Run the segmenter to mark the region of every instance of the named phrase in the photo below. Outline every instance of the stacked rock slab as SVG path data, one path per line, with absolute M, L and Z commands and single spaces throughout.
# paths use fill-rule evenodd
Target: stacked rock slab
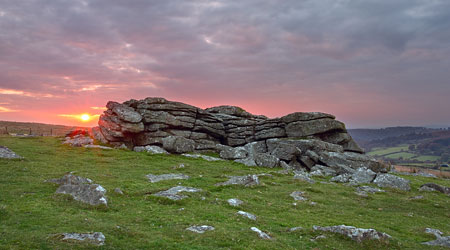
M 333 115 L 316 112 L 307 113 L 297 112 L 278 118 L 271 119 L 261 115 L 254 115 L 238 107 L 232 106 L 221 106 L 203 109 L 179 102 L 169 101 L 163 98 L 149 98 L 141 100 L 130 100 L 121 104 L 116 102 L 108 102 L 106 111 L 100 117 L 98 127 L 93 128 L 93 136 L 102 142 L 120 146 L 124 144 L 131 149 L 137 146 L 146 146 L 150 145 L 159 146 L 172 153 L 183 153 L 195 151 L 212 150 L 219 152 L 226 150 L 230 153 L 230 147 L 236 148 L 241 147 L 245 152 L 241 158 L 229 158 L 248 165 L 267 165 L 278 166 L 280 160 L 288 163 L 295 168 L 302 166 L 309 169 L 316 164 L 331 166 L 341 172 L 348 172 L 348 168 L 366 167 L 375 170 L 379 167 L 375 161 L 368 162 L 368 158 L 348 133 L 343 123 L 336 120 Z

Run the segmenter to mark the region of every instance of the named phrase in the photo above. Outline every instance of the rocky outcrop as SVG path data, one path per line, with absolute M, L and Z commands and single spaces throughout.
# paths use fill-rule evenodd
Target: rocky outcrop
M 352 174 L 359 168 L 367 168 L 377 173 L 387 171 L 387 166 L 364 154 L 348 133 L 343 123 L 336 120 L 333 115 L 316 112 L 306 113 L 298 112 L 290 114 L 280 118 L 270 118 L 260 115 L 254 115 L 238 107 L 230 106 L 221 106 L 205 109 L 201 109 L 184 103 L 169 101 L 163 98 L 147 98 L 142 100 L 130 100 L 121 104 L 116 102 L 108 102 L 106 111 L 100 117 L 98 127 L 92 129 L 93 136 L 100 141 L 118 146 L 123 144 L 136 151 L 148 151 L 147 147 L 160 147 L 171 153 L 181 154 L 208 150 L 220 153 L 221 158 L 238 162 L 248 166 L 281 167 L 288 169 L 305 169 L 309 171 L 316 166 L 325 166 L 328 170 L 325 174 L 333 173 L 333 175 Z
M 169 101 L 163 98 L 148 98 L 141 100 L 130 100 L 121 104 L 116 102 L 108 102 L 106 111 L 100 117 L 98 127 L 94 128 L 93 133 L 96 139 L 106 143 L 118 144 L 125 143 L 130 147 L 152 145 L 163 146 L 163 138 L 170 136 L 182 137 L 194 141 L 196 150 L 211 149 L 216 150 L 216 143 L 234 147 L 241 146 L 254 141 L 262 141 L 273 138 L 307 138 L 316 139 L 334 144 L 341 145 L 345 151 L 362 152 L 347 132 L 343 123 L 338 121 L 331 115 L 317 112 L 307 113 L 296 112 L 280 118 L 270 119 L 264 116 L 251 114 L 241 108 L 232 106 L 222 106 L 205 109 L 201 109 L 184 103 Z

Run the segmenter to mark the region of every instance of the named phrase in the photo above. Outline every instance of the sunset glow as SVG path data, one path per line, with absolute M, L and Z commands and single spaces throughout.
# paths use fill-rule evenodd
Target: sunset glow
M 131 1 L 125 5 L 119 1 L 0 1 L 0 120 L 36 122 L 70 125 L 95 126 L 108 101 L 121 102 L 149 97 L 160 97 L 205 108 L 220 105 L 240 106 L 251 113 L 277 117 L 296 111 L 306 112 L 315 111 L 333 114 L 351 127 L 380 127 L 401 125 L 422 126 L 441 125 L 445 127 L 450 126 L 450 42 L 449 15 L 450 1 L 336 1 L 328 0 L 306 1 L 291 0 L 281 1 L 223 1 L 213 2 L 200 0 L 186 1 Z

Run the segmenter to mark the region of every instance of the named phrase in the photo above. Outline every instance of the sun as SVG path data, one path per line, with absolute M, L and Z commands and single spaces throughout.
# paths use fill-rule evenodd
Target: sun
M 81 120 L 84 121 L 89 121 L 91 118 L 92 117 L 88 114 L 82 114 L 80 117 Z

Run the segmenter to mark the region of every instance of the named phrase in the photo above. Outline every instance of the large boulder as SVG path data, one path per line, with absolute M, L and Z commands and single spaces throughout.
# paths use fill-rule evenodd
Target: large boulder
M 174 153 L 180 154 L 194 151 L 195 147 L 195 143 L 194 141 L 181 136 L 169 136 L 162 139 L 163 148 L 169 152 Z
M 378 174 L 373 183 L 377 184 L 380 187 L 386 187 L 398 189 L 405 191 L 409 191 L 410 189 L 410 184 L 409 186 L 410 181 L 400 177 L 394 175 L 388 174 Z

